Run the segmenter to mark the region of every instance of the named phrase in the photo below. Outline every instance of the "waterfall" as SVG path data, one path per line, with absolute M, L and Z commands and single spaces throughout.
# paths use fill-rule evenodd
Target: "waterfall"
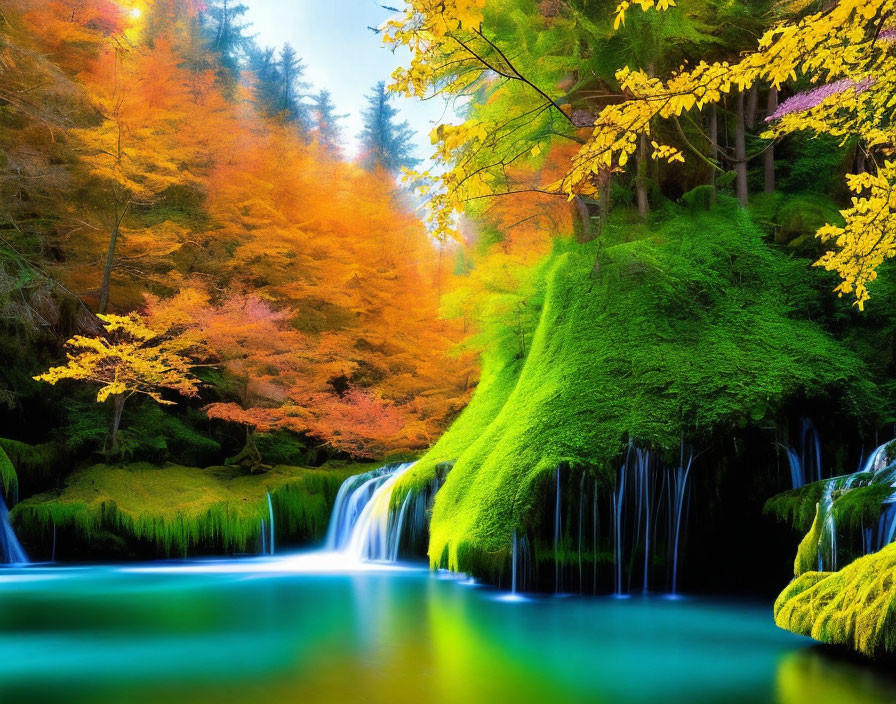
M 275 524 L 274 515 L 271 496 L 269 492 L 267 494 L 267 500 L 269 515 L 269 554 L 273 555 L 275 551 Z
M 411 500 L 411 492 L 408 492 L 399 511 L 397 521 L 393 521 L 393 525 L 390 527 L 389 544 L 389 552 L 387 559 L 391 561 L 397 561 L 400 542 Z
M 583 587 L 582 551 L 583 529 L 583 516 L 585 487 L 585 475 L 583 472 L 580 479 L 579 494 L 578 498 L 579 502 L 578 523 L 578 543 L 577 547 L 578 557 L 578 565 L 579 589 L 581 594 Z
M 626 466 L 624 463 L 620 471 L 619 487 L 613 492 L 613 521 L 614 543 L 614 593 L 618 595 L 623 594 L 622 577 L 622 552 L 623 548 L 622 527 L 622 511 L 625 492 L 625 483 Z
M 338 492 L 328 530 L 326 549 L 343 553 L 346 557 L 359 561 L 371 560 L 384 561 L 396 559 L 406 516 L 410 505 L 407 496 L 393 526 L 393 517 L 389 509 L 393 490 L 397 480 L 415 463 L 406 463 L 400 465 L 382 468 L 372 472 L 352 477 L 345 481 Z
M 793 448 L 788 447 L 786 450 L 790 469 L 792 487 L 794 490 L 800 488 L 806 484 L 805 474 L 803 466 L 799 456 Z
M 836 571 L 839 565 L 836 516 L 834 511 L 835 497 L 853 488 L 885 483 L 890 485 L 894 490 L 882 504 L 883 511 L 876 526 L 868 528 L 863 527 L 861 538 L 861 553 L 866 554 L 878 550 L 891 543 L 896 535 L 896 465 L 889 464 L 886 450 L 890 442 L 878 446 L 864 461 L 859 471 L 853 474 L 833 478 L 826 481 L 821 499 L 819 502 L 817 520 L 820 526 L 820 534 L 817 549 L 817 562 L 819 571 Z
M 801 419 L 800 434 L 798 443 L 799 453 L 792 447 L 787 448 L 788 463 L 790 468 L 792 489 L 798 489 L 808 483 L 819 481 L 823 478 L 821 456 L 821 443 L 819 433 L 810 419 L 803 417 Z
M 511 590 L 512 594 L 517 594 L 517 588 L 518 558 L 518 542 L 517 531 L 514 529 L 512 539 L 512 559 L 511 574 L 512 588 Z
M 679 558 L 679 552 L 682 522 L 682 515 L 685 508 L 688 486 L 688 479 L 693 460 L 693 450 L 689 451 L 686 463 L 683 448 L 679 465 L 674 471 L 671 495 L 674 509 L 672 513 L 674 517 L 673 548 L 672 594 L 677 593 L 677 589 Z
M 596 480 L 595 479 L 592 497 L 592 541 L 594 553 L 593 556 L 593 593 L 597 594 L 598 564 L 599 553 L 598 538 L 598 522 L 599 518 L 598 503 L 598 492 Z
M 9 521 L 9 514 L 5 503 L 0 496 L 0 563 L 5 564 L 24 564 L 28 563 L 28 559 L 15 534 Z
M 561 486 L 560 482 L 561 478 L 559 465 L 556 471 L 556 496 L 555 513 L 554 536 L 555 577 L 555 592 L 560 593 L 560 569 L 559 554 L 561 531 Z
M 515 528 L 512 535 L 511 570 L 511 594 L 514 595 L 525 591 L 530 584 L 531 576 L 531 557 L 530 544 L 525 535 L 521 536 Z
M 664 466 L 655 452 L 630 446 L 618 474 L 617 484 L 611 495 L 613 512 L 612 519 L 614 572 L 613 585 L 616 595 L 627 593 L 639 575 L 641 591 L 647 592 L 651 589 L 668 589 L 673 593 L 677 593 L 682 550 L 688 514 L 689 481 L 694 458 L 693 451 L 682 442 L 678 465 Z M 666 574 L 659 573 L 654 566 L 659 563 L 666 565 Z

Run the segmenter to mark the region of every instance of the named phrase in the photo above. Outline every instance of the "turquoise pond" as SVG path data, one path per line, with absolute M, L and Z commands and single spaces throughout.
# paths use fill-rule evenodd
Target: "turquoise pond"
M 472 702 L 743 703 L 815 704 L 896 702 L 896 684 L 868 665 L 842 658 L 773 626 L 769 604 L 705 599 L 549 597 L 514 601 L 502 593 L 443 574 L 412 567 L 369 568 L 339 572 L 319 554 L 281 558 L 159 564 L 140 566 L 38 567 L 0 570 L 0 702 L 225 702 Z

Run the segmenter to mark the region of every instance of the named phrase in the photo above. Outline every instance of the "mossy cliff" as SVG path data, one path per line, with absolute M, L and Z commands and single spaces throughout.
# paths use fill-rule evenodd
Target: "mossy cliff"
M 272 498 L 277 538 L 293 544 L 322 539 L 338 488 L 347 477 L 370 469 L 373 465 L 337 464 L 314 469 L 278 465 L 265 474 L 248 475 L 233 467 L 196 468 L 170 464 L 161 467 L 143 462 L 122 466 L 96 465 L 78 469 L 68 476 L 63 489 L 33 496 L 15 506 L 10 516 L 18 534 L 34 556 L 49 556 L 55 533 L 59 541 L 58 558 L 67 559 L 101 554 L 119 557 L 151 557 L 258 552 L 263 522 L 269 520 L 268 493 Z
M 810 317 L 808 299 L 816 295 L 809 263 L 771 245 L 746 213 L 727 202 L 709 213 L 674 208 L 657 216 L 650 227 L 618 216 L 605 230 L 599 243 L 560 242 L 538 271 L 531 301 L 539 308 L 524 356 L 511 344 L 491 349 L 483 357 L 482 381 L 469 407 L 402 483 L 397 494 L 431 480 L 437 465 L 454 463 L 432 509 L 430 564 L 494 579 L 508 568 L 513 531 L 526 532 L 541 521 L 558 466 L 584 471 L 607 484 L 612 482 L 621 454 L 629 443 L 656 451 L 674 462 L 682 440 L 699 447 L 729 430 L 760 425 L 774 428 L 785 405 L 794 399 L 820 399 L 856 416 L 879 398 L 864 361 Z

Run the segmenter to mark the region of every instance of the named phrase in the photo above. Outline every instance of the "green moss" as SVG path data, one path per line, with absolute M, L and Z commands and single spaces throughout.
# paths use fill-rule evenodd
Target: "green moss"
M 814 482 L 795 490 L 786 491 L 773 497 L 766 502 L 763 513 L 776 516 L 780 521 L 788 523 L 801 533 L 809 530 L 815 519 L 817 506 L 823 495 L 826 482 Z
M 808 636 L 825 643 L 843 645 L 873 657 L 896 654 L 896 544 L 892 544 L 879 552 L 859 559 L 836 573 L 806 572 L 794 580 L 777 599 L 774 609 L 776 623 L 780 627 L 798 634 Z
M 822 538 L 822 529 L 817 514 L 811 525 L 810 529 L 801 541 L 798 547 L 797 554 L 794 563 L 794 575 L 799 576 L 817 569 L 819 565 L 818 558 L 818 553 L 820 542 Z
M 819 550 L 830 552 L 830 535 L 826 535 L 820 527 L 831 519 L 836 531 L 836 559 L 841 562 L 849 562 L 865 550 L 862 537 L 864 530 L 877 526 L 881 516 L 886 509 L 896 483 L 896 466 L 890 465 L 875 472 L 861 472 L 812 483 L 797 490 L 784 492 L 766 502 L 765 512 L 777 515 L 779 519 L 792 524 L 799 531 L 808 531 L 800 543 L 795 561 L 795 574 L 800 575 L 819 566 Z
M 17 498 L 18 486 L 18 478 L 13 464 L 4 449 L 0 444 L 0 486 L 2 486 L 2 499 L 6 501 Z
M 0 438 L 0 448 L 14 467 L 19 479 L 20 483 L 32 486 L 45 486 L 52 483 L 68 469 L 70 465 L 68 454 L 65 447 L 61 444 L 56 442 L 50 442 L 37 445 L 32 445 L 12 439 Z
M 828 197 L 820 193 L 805 192 L 793 194 L 788 194 L 779 191 L 769 194 L 758 194 L 751 199 L 750 209 L 756 221 L 775 236 L 776 241 L 788 244 L 793 247 L 817 246 L 818 243 L 814 236 L 816 231 L 827 223 L 842 223 L 842 217 L 836 204 Z
M 307 443 L 293 433 L 286 431 L 279 431 L 270 433 L 257 433 L 254 437 L 255 444 L 261 455 L 262 461 L 267 464 L 301 465 L 307 463 L 309 456 L 309 449 Z
M 429 556 L 432 564 L 482 575 L 498 573 L 507 566 L 512 532 L 536 525 L 546 492 L 553 491 L 555 470 L 561 463 L 612 478 L 617 460 L 629 441 L 672 457 L 677 454 L 682 432 L 695 445 L 734 427 L 773 423 L 786 402 L 800 397 L 839 401 L 847 413 L 857 413 L 878 398 L 863 361 L 790 302 L 792 292 L 807 287 L 808 266 L 769 246 L 746 214 L 725 201 L 712 212 L 671 211 L 652 226 L 633 226 L 622 219 L 610 223 L 604 233 L 599 275 L 591 275 L 597 245 L 560 242 L 541 268 L 535 285 L 541 305 L 539 318 L 521 365 L 513 344 L 495 345 L 484 358 L 483 381 L 466 412 L 420 462 L 407 483 L 429 479 L 436 464 L 454 460 L 454 466 L 434 505 Z
M 261 529 L 261 523 L 268 518 L 267 493 L 271 494 L 278 536 L 298 540 L 316 540 L 324 535 L 334 499 L 340 485 L 347 477 L 370 469 L 371 465 L 333 465 L 319 469 L 279 466 L 262 475 L 247 475 L 231 467 L 195 468 L 169 464 L 161 468 L 144 462 L 118 467 L 101 464 L 76 470 L 68 478 L 64 489 L 35 496 L 17 505 L 11 514 L 13 522 L 24 536 L 43 536 L 54 527 L 72 532 L 86 542 L 95 534 L 109 532 L 133 541 L 146 541 L 159 556 L 186 555 L 191 552 L 254 552 Z

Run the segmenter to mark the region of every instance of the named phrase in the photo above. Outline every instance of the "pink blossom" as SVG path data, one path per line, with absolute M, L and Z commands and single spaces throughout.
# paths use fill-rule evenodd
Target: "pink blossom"
M 821 86 L 811 90 L 798 93 L 784 101 L 778 108 L 774 114 L 764 119 L 768 122 L 773 121 L 792 113 L 802 112 L 815 107 L 826 99 L 843 93 L 851 88 L 855 90 L 857 96 L 869 88 L 874 83 L 874 79 L 869 77 L 857 82 L 850 79 L 842 79 L 833 83 Z

